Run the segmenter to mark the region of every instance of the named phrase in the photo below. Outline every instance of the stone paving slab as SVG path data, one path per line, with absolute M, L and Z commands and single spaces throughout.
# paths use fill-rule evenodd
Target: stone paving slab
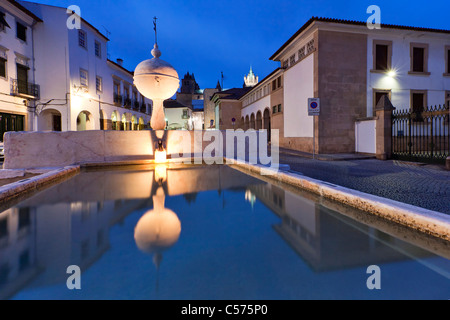
M 312 178 L 324 181 L 355 190 L 435 211 L 450 214 L 450 171 L 445 170 L 445 167 L 437 165 L 419 165 L 412 163 L 392 160 L 384 161 L 373 159 L 367 159 L 363 160 L 357 159 L 338 161 L 321 161 L 290 154 L 280 153 L 280 163 L 289 165 L 292 172 L 299 173 Z

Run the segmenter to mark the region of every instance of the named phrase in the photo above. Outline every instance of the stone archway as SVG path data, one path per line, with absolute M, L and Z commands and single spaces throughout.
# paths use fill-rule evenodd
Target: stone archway
M 61 114 L 58 110 L 52 109 L 46 109 L 41 112 L 38 117 L 38 131 L 62 131 L 62 118 Z
M 255 129 L 255 115 L 256 114 L 252 113 L 250 119 L 250 129 Z
M 134 131 L 138 130 L 138 123 L 137 118 L 133 115 L 131 119 L 131 130 Z
M 114 130 L 120 130 L 120 123 L 118 121 L 119 117 L 117 113 L 117 111 L 114 111 L 111 116 L 111 129 Z
M 267 107 L 264 111 L 263 118 L 263 123 L 264 127 L 263 128 L 268 131 L 267 132 L 268 142 L 272 141 L 271 140 L 271 122 L 270 111 Z
M 258 111 L 256 117 L 256 130 L 258 130 L 262 129 L 262 115 L 261 111 Z
M 126 131 L 128 130 L 127 119 L 126 114 L 124 114 L 122 115 L 121 124 L 121 129 L 122 131 Z
M 94 119 L 91 113 L 87 111 L 81 111 L 77 117 L 77 131 L 81 131 L 94 130 L 95 128 Z

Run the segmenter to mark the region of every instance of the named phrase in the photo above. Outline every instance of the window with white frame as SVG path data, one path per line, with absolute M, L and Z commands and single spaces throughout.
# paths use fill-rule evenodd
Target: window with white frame
M 84 70 L 85 69 L 80 69 L 80 86 L 84 87 L 88 87 L 88 71 Z
M 7 56 L 5 51 L 1 50 L 0 51 L 0 78 L 2 78 L 6 79 L 7 77 Z
M 16 32 L 17 32 L 16 34 L 17 38 L 25 42 L 27 41 L 27 27 L 23 24 L 19 22 L 17 22 L 16 25 L 17 25 Z
M 103 86 L 102 77 L 98 76 L 96 76 L 96 88 L 97 92 L 102 92 L 103 90 Z
M 101 58 L 101 43 L 97 41 L 95 41 L 95 56 Z
M 292 67 L 295 63 L 295 54 L 291 56 L 290 59 L 290 64 Z
M 6 27 L 11 28 L 7 22 L 5 16 L 6 16 L 5 13 L 0 11 L 0 31 L 4 31 Z
M 307 54 L 312 53 L 310 52 L 314 51 L 315 47 L 315 44 L 314 39 L 310 41 L 309 41 L 306 46 Z
M 298 52 L 298 59 L 301 60 L 306 56 L 305 49 L 306 51 L 306 47 L 304 45 Z
M 84 48 L 87 49 L 87 36 L 86 32 L 80 29 L 79 31 L 78 29 L 78 40 L 79 46 Z

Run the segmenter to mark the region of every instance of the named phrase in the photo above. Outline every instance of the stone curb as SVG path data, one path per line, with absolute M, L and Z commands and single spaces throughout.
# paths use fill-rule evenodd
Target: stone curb
M 258 165 L 252 165 L 242 161 L 230 161 L 232 167 L 235 166 L 254 173 L 266 176 L 271 179 L 281 182 L 312 192 L 321 196 L 378 216 L 432 235 L 446 240 L 450 240 L 450 216 L 445 214 L 396 201 L 372 195 L 355 190 L 339 186 L 293 173 L 289 172 L 283 172 Z
M 17 198 L 22 195 L 28 192 L 36 190 L 41 187 L 61 180 L 64 178 L 69 177 L 76 174 L 80 172 L 80 166 L 68 166 L 63 168 L 57 169 L 51 171 L 28 179 L 26 179 L 13 183 L 0 187 L 0 202 L 5 202 Z

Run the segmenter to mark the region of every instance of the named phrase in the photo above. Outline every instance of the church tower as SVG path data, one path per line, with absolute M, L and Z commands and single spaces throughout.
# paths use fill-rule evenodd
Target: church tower
M 250 71 L 248 75 L 244 77 L 244 87 L 253 87 L 257 85 L 259 81 L 258 76 L 256 76 L 253 72 L 252 67 L 250 67 Z
M 187 73 L 182 80 L 182 84 L 180 90 L 181 93 L 186 94 L 192 94 L 196 93 L 200 90 L 199 86 L 196 81 L 195 78 L 194 74 L 190 74 L 188 71 Z

